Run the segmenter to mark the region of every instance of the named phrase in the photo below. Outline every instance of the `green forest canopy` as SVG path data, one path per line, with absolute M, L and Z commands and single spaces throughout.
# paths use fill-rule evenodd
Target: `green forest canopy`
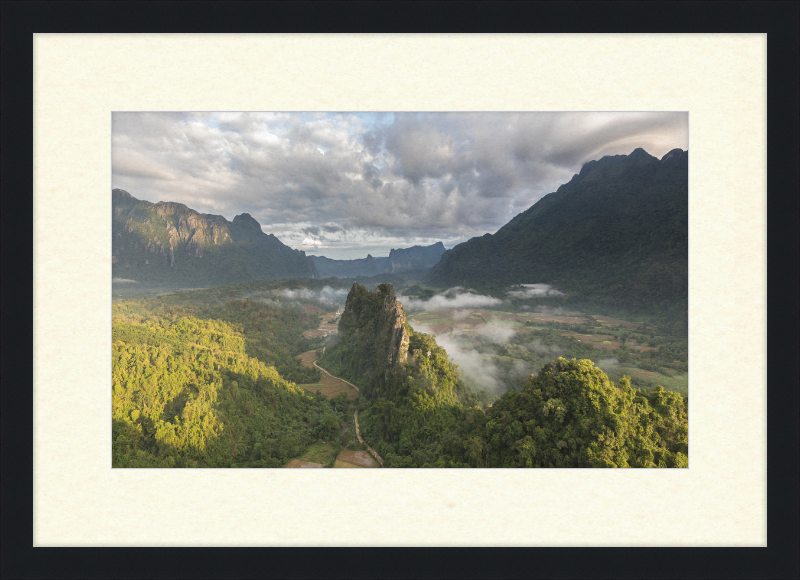
M 113 466 L 122 467 L 280 467 L 317 440 L 335 438 L 352 407 L 305 392 L 295 384 L 318 382 L 319 372 L 302 367 L 294 357 L 321 344 L 302 337 L 303 330 L 317 327 L 321 317 L 293 302 L 276 306 L 251 297 L 258 290 L 293 287 L 297 282 L 273 282 L 174 295 L 148 300 L 113 302 L 112 384 Z M 386 368 L 363 356 L 369 333 L 340 337 L 320 362 L 327 370 L 360 386 L 364 395 L 357 401 L 362 431 L 369 444 L 378 450 L 388 467 L 686 467 L 688 452 L 688 402 L 675 392 L 633 389 L 625 376 L 615 384 L 589 360 L 559 358 L 549 363 L 517 392 L 509 392 L 491 403 L 485 393 L 471 391 L 460 379 L 458 370 L 432 336 L 408 329 L 408 360 Z

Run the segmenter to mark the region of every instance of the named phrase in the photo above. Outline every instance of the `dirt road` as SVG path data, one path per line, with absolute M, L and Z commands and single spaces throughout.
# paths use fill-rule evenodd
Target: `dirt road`
M 378 453 L 367 444 L 361 436 L 358 421 L 358 409 L 354 413 L 354 419 L 356 430 L 357 437 L 359 441 L 367 447 L 367 448 L 374 456 L 383 467 L 383 460 Z
M 383 467 L 383 460 L 378 453 L 367 444 L 361 436 L 358 421 L 358 409 L 354 413 L 354 419 L 357 437 L 359 441 L 366 446 L 368 450 L 372 453 L 381 465 Z M 360 390 L 353 384 L 339 377 L 336 377 L 320 366 L 314 361 L 313 363 L 316 368 L 333 378 L 344 382 L 354 388 L 360 395 Z

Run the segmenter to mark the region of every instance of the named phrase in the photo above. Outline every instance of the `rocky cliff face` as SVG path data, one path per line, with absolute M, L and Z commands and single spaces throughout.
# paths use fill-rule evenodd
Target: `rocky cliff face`
M 338 328 L 340 340 L 358 345 L 372 352 L 367 353 L 372 362 L 370 372 L 375 373 L 399 363 L 403 363 L 407 361 L 410 333 L 403 307 L 397 300 L 393 287 L 389 284 L 380 284 L 373 293 L 357 283 L 355 282 L 348 295 L 344 312 L 341 317 Z
M 182 204 L 170 202 L 152 203 L 136 199 L 124 190 L 114 189 L 112 193 L 112 268 L 114 277 L 131 278 L 141 282 L 169 285 L 191 284 L 204 286 L 234 283 L 261 279 L 318 277 L 313 261 L 302 252 L 284 245 L 272 235 L 263 233 L 257 221 L 248 214 L 237 215 L 231 223 L 222 216 L 200 213 Z

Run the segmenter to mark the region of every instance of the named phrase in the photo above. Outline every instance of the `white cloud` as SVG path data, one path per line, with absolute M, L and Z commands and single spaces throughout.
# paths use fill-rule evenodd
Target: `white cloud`
M 478 294 L 468 290 L 464 290 L 459 287 L 455 287 L 449 289 L 442 293 L 437 294 L 426 300 L 421 300 L 403 296 L 398 297 L 404 308 L 411 311 L 418 310 L 481 308 L 496 306 L 504 302 L 500 299 Z
M 497 343 L 506 343 L 516 334 L 516 330 L 511 327 L 490 324 L 486 324 L 477 327 L 474 334 L 483 336 Z
M 314 301 L 322 303 L 326 305 L 332 305 L 344 302 L 349 291 L 348 289 L 336 289 L 329 286 L 324 286 L 320 291 L 316 291 L 304 288 L 293 290 L 289 289 L 277 290 L 267 293 L 273 296 L 294 301 Z
M 548 296 L 563 296 L 563 293 L 559 291 L 547 284 L 539 283 L 535 284 L 521 284 L 522 290 L 516 290 L 508 291 L 508 295 L 515 298 L 530 298 Z
M 345 254 L 357 248 L 362 258 L 372 245 L 386 248 L 422 244 L 421 240 L 443 241 L 447 246 L 495 230 L 576 174 L 584 162 L 612 154 L 628 154 L 638 146 L 659 157 L 675 147 L 688 148 L 688 119 L 685 113 L 296 113 L 265 112 L 119 113 L 112 116 L 112 186 L 123 188 L 139 199 L 177 201 L 204 213 L 220 213 L 229 219 L 246 211 L 286 243 L 297 248 L 305 237 L 295 223 L 332 223 L 354 234 L 326 243 L 329 257 L 359 257 Z

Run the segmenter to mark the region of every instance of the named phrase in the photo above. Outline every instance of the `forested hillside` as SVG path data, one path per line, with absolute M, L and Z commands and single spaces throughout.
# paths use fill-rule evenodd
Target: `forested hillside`
M 685 400 L 678 394 L 659 387 L 652 391 L 632 389 L 628 377 L 623 377 L 616 386 L 592 361 L 560 358 L 546 365 L 518 392 L 510 391 L 503 396 L 485 413 L 475 412 L 461 435 L 469 465 L 487 467 L 688 467 L 688 407 Z
M 237 215 L 231 223 L 219 215 L 201 214 L 181 204 L 169 202 L 152 203 L 136 199 L 125 191 L 116 188 L 112 193 L 112 274 L 116 277 L 165 286 L 215 286 L 255 280 L 286 278 L 318 277 L 313 261 L 302 252 L 284 245 L 275 236 L 263 233 L 258 222 L 248 214 Z
M 661 317 L 676 317 L 686 320 L 688 288 L 688 153 L 679 149 L 672 150 L 660 160 L 637 148 L 629 155 L 608 156 L 585 164 L 579 174 L 509 222 L 494 234 L 472 239 L 446 252 L 430 273 L 430 282 L 438 286 L 543 283 L 552 285 L 574 297 L 631 311 L 658 312 Z
M 661 386 L 651 391 L 632 389 L 628 377 L 622 377 L 616 386 L 592 361 L 558 358 L 529 379 L 519 392 L 508 392 L 490 405 L 486 393 L 469 391 L 460 378 L 458 369 L 432 336 L 412 330 L 390 284 L 380 285 L 373 293 L 355 283 L 348 296 L 346 308 L 339 323 L 339 335 L 320 361 L 326 369 L 360 386 L 363 394 L 361 417 L 363 434 L 385 459 L 385 467 L 687 467 L 688 448 L 688 404 L 678 393 L 666 392 Z
M 312 342 L 302 337 L 302 330 L 317 327 L 320 318 L 313 310 L 285 301 L 267 303 L 246 298 L 219 300 L 219 293 L 198 296 L 188 293 L 148 300 L 115 302 L 113 307 L 112 374 L 113 463 L 114 467 L 279 467 L 319 438 L 328 438 L 337 433 L 344 418 L 326 399 L 303 392 L 295 383 L 314 383 L 320 378 L 317 370 L 304 368 L 293 356 L 310 348 Z M 228 290 L 241 296 L 241 288 Z

